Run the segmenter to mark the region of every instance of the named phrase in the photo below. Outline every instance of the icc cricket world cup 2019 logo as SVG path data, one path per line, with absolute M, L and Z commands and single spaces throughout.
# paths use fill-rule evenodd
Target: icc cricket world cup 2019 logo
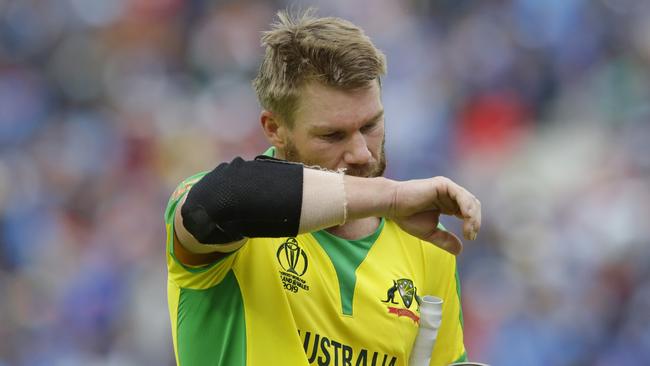
M 276 257 L 283 270 L 280 272 L 280 276 L 284 289 L 294 293 L 297 293 L 299 289 L 309 290 L 309 287 L 306 282 L 302 277 L 307 271 L 308 267 L 308 261 L 306 253 L 299 245 L 295 238 L 289 238 L 279 246 L 276 253 Z
M 278 249 L 276 255 L 279 262 L 283 269 L 298 276 L 302 276 L 307 271 L 308 261 L 305 253 L 298 244 L 295 238 L 288 238 Z

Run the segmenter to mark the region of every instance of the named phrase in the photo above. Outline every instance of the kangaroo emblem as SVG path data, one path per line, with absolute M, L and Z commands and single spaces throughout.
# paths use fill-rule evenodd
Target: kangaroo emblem
M 406 308 L 410 308 L 411 305 L 414 299 L 419 308 L 421 301 L 420 297 L 417 294 L 417 289 L 411 280 L 402 278 L 398 280 L 393 280 L 393 285 L 387 291 L 387 296 L 386 300 L 380 300 L 385 303 L 399 304 L 395 300 L 395 293 L 398 292 Z
M 398 304 L 398 303 L 394 301 L 395 293 L 398 289 L 398 285 L 396 281 L 394 279 L 393 282 L 393 286 L 388 289 L 387 292 L 387 299 L 381 301 L 386 303 L 390 301 L 393 304 Z

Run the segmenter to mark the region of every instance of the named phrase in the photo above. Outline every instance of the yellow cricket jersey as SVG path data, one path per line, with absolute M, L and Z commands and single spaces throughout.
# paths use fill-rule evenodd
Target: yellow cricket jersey
M 466 359 L 463 337 L 459 285 L 454 256 L 401 230 L 394 222 L 384 219 L 374 234 L 359 240 L 346 240 L 322 231 L 284 238 L 251 238 L 237 251 L 214 263 L 200 267 L 188 267 L 174 257 L 174 211 L 188 189 L 206 173 L 200 173 L 184 181 L 170 198 L 165 215 L 167 235 L 168 301 L 176 359 L 179 366 L 215 365 L 236 366 L 262 366 L 273 365 L 406 366 L 418 329 L 420 296 L 433 295 L 444 299 L 442 318 L 430 365 L 444 365 Z

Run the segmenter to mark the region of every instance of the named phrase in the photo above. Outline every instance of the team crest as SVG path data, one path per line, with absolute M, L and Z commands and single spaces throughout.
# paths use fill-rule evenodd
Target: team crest
M 294 293 L 297 293 L 299 289 L 309 290 L 309 287 L 306 282 L 302 277 L 307 272 L 308 266 L 308 260 L 306 252 L 299 246 L 298 241 L 292 237 L 287 239 L 279 246 L 276 252 L 276 257 L 281 268 L 280 274 L 280 278 L 283 284 L 284 289 Z
M 412 319 L 415 323 L 419 323 L 419 316 L 412 311 L 410 309 L 414 301 L 417 305 L 415 310 L 419 312 L 419 308 L 421 300 L 417 293 L 417 289 L 413 283 L 413 280 L 402 278 L 397 280 L 393 280 L 393 284 L 387 291 L 386 299 L 381 302 L 399 305 L 395 298 L 398 293 L 404 308 L 400 308 L 389 306 L 388 309 L 389 313 L 399 316 L 406 316 Z

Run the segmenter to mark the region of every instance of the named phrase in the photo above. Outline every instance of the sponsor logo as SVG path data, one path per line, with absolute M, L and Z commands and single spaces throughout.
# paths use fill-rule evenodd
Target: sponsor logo
M 309 332 L 303 332 L 297 330 L 303 342 L 303 347 L 309 364 L 340 366 L 351 366 L 355 365 L 372 366 L 395 366 L 398 362 L 398 358 L 392 355 L 376 351 L 369 350 L 362 348 L 356 348 L 320 334 Z
M 308 266 L 308 259 L 306 253 L 299 245 L 296 239 L 292 237 L 289 238 L 279 246 L 276 253 L 276 257 L 281 268 L 280 274 L 280 278 L 283 284 L 284 289 L 291 292 L 296 293 L 301 289 L 307 291 L 309 290 L 309 287 L 305 280 L 301 277 L 307 272 Z
M 179 185 L 173 193 L 172 196 L 172 200 L 176 200 L 178 199 L 184 194 L 199 180 L 200 180 L 200 177 L 197 177 L 186 181 Z
M 393 280 L 393 284 L 387 291 L 386 299 L 381 302 L 399 305 L 403 305 L 403 307 L 398 307 L 388 306 L 388 313 L 397 315 L 398 317 L 405 316 L 413 320 L 415 324 L 419 324 L 419 316 L 414 311 L 410 310 L 411 306 L 414 302 L 414 300 L 417 305 L 415 309 L 419 314 L 419 307 L 421 300 L 417 293 L 417 289 L 414 285 L 412 280 L 403 278 L 397 280 Z M 395 294 L 399 294 L 401 300 L 401 304 L 395 301 Z

